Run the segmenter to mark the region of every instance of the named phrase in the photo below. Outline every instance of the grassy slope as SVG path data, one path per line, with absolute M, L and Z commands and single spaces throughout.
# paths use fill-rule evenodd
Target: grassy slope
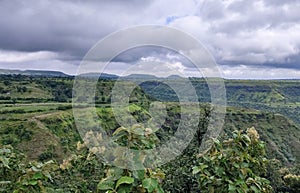
M 58 160 L 62 160 L 64 156 L 62 151 L 64 148 L 61 144 L 59 135 L 52 133 L 47 126 L 46 128 L 43 123 L 39 120 L 45 117 L 56 116 L 67 113 L 71 115 L 69 111 L 61 111 L 57 110 L 69 104 L 35 104 L 31 105 L 29 104 L 23 105 L 17 104 L 15 105 L 0 105 L 1 109 L 0 112 L 0 130 L 1 140 L 0 140 L 2 144 L 11 144 L 16 147 L 27 155 L 29 159 L 38 159 L 41 154 L 50 151 L 54 152 L 55 156 Z M 49 154 L 49 157 L 53 156 Z
M 227 113 L 226 119 L 225 130 L 230 131 L 236 129 L 243 129 L 248 128 L 254 126 L 259 131 L 262 140 L 266 142 L 267 148 L 268 153 L 270 157 L 275 157 L 280 160 L 287 164 L 299 161 L 300 157 L 300 143 L 299 138 L 300 130 L 299 126 L 292 121 L 283 116 L 279 114 L 269 113 L 256 110 L 245 109 L 239 108 L 228 108 Z
M 267 143 L 269 154 L 278 158 L 288 164 L 294 161 L 298 161 L 300 157 L 299 144 L 300 129 L 297 122 L 299 103 L 300 90 L 297 85 L 300 81 L 226 81 L 228 100 L 230 104 L 237 106 L 245 106 L 264 110 L 260 111 L 240 108 L 228 108 L 228 112 L 226 118 L 225 130 L 229 131 L 233 129 L 243 129 L 254 126 L 260 131 L 262 139 Z M 8 144 L 13 144 L 28 155 L 30 159 L 45 158 L 49 158 L 53 157 L 60 160 L 67 154 L 75 149 L 76 143 L 80 139 L 75 127 L 72 116 L 71 110 L 57 110 L 71 107 L 69 103 L 59 103 L 55 100 L 50 103 L 23 104 L 24 102 L 28 103 L 32 102 L 18 99 L 20 103 L 14 104 L 1 104 L 0 115 L 0 127 L 1 143 Z M 65 87 L 70 88 L 72 85 L 72 79 L 56 78 L 48 78 L 46 81 L 41 78 L 32 78 L 24 77 L 20 79 L 15 78 L 9 81 L 9 85 L 4 84 L 5 79 L 0 79 L 0 86 L 4 91 L 9 90 L 9 95 L 13 98 L 37 98 L 45 100 L 54 98 L 58 90 Z M 109 100 L 109 92 L 113 85 L 112 81 L 104 81 L 99 84 L 98 95 L 99 103 L 107 103 Z M 98 112 L 104 123 L 107 128 L 116 126 L 115 122 L 107 115 L 111 114 L 108 108 L 103 109 L 98 108 Z M 132 97 L 133 101 L 143 100 L 147 99 L 140 89 L 136 89 Z M 279 112 L 286 115 L 290 115 L 294 122 L 278 114 L 263 112 L 268 111 Z M 19 87 L 27 87 L 26 92 L 21 93 L 17 91 Z M 144 112 L 136 106 L 132 106 L 132 111 Z M 2 100 L 3 103 L 10 103 L 12 100 Z M 0 96 L 7 96 L 8 94 L 3 92 Z M 166 98 L 168 93 L 164 93 Z
M 11 143 L 27 154 L 29 159 L 48 158 L 54 158 L 61 161 L 66 155 L 75 150 L 77 141 L 81 141 L 74 123 L 71 110 L 60 111 L 55 109 L 51 104 L 46 111 L 44 106 L 41 107 L 42 112 L 5 114 L 1 115 L 1 119 L 0 130 L 2 143 Z M 255 126 L 260 133 L 262 140 L 266 142 L 269 156 L 278 158 L 287 164 L 292 163 L 300 159 L 300 153 L 299 148 L 300 144 L 298 138 L 300 131 L 299 127 L 291 121 L 285 118 L 284 116 L 271 113 L 264 113 L 260 111 L 237 108 L 228 108 L 224 128 L 227 133 L 235 129 L 244 129 Z M 116 128 L 117 124 L 111 119 L 112 113 L 110 109 L 106 107 L 100 108 L 96 108 L 100 118 L 101 125 L 107 128 Z M 141 110 L 134 105 L 132 107 L 133 111 Z M 31 137 L 26 137 L 26 131 Z M 6 107 L 6 110 L 10 108 L 17 108 L 15 107 Z M 172 112 L 179 113 L 179 109 Z M 34 108 L 37 110 L 39 109 L 36 105 Z M 21 134 L 16 130 L 22 130 Z

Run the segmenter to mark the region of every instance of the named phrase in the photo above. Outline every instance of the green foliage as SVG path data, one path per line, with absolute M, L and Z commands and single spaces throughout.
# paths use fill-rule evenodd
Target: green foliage
M 15 152 L 12 146 L 8 145 L 6 146 L 0 146 L 0 192 L 9 189 L 13 187 L 13 182 L 15 182 L 17 178 L 16 177 L 22 174 L 22 171 L 24 167 L 24 164 L 20 163 L 24 156 L 23 155 L 23 154 Z
M 268 180 L 262 177 L 266 171 L 266 166 L 267 160 L 265 157 L 265 149 L 264 144 L 259 140 L 259 136 L 257 132 L 254 128 L 247 129 L 247 134 L 245 134 L 240 131 L 235 131 L 233 134 L 233 138 L 223 141 L 222 143 L 216 140 L 212 149 L 207 154 L 199 155 L 200 165 L 193 167 L 193 174 L 196 174 L 199 181 L 199 186 L 202 192 L 253 192 L 257 193 L 262 192 L 271 192 L 271 187 Z
M 3 191 L 19 193 L 20 192 L 45 192 L 45 184 L 49 181 L 53 181 L 52 178 L 53 172 L 59 168 L 53 161 L 49 161 L 44 163 L 33 162 L 28 164 L 23 163 L 23 157 L 21 153 L 16 153 L 14 149 L 10 146 L 3 146 L 0 150 L 1 155 L 0 158 L 1 161 L 0 166 L 1 171 L 0 178 L 1 176 L 0 183 L 3 187 L 0 187 Z
M 138 124 L 134 125 L 130 128 L 120 127 L 113 133 L 116 142 L 131 149 L 138 149 L 136 150 L 143 149 L 153 149 L 159 141 L 153 130 L 150 128 L 144 128 L 142 125 Z
M 10 146 L 3 146 L 0 150 L 0 191 L 9 192 L 50 192 L 95 192 L 97 184 L 102 176 L 104 176 L 104 169 L 103 165 L 92 152 L 88 151 L 86 147 L 79 148 L 77 154 L 71 155 L 68 159 L 64 160 L 62 164 L 58 164 L 54 161 L 40 162 L 31 162 L 27 163 L 22 154 L 18 153 Z
M 126 169 L 122 169 L 115 167 L 107 166 L 108 168 L 106 172 L 106 177 L 101 179 L 97 187 L 97 189 L 101 192 L 129 192 L 164 192 L 161 186 L 161 182 L 164 177 L 164 173 L 159 170 L 153 171 L 152 169 L 148 168 L 144 170 L 137 170 L 131 171 Z
M 25 168 L 25 172 L 20 176 L 18 180 L 15 184 L 14 191 L 13 190 L 14 193 L 25 192 L 46 192 L 45 189 L 45 184 L 49 181 L 53 182 L 52 176 L 54 173 L 54 171 L 58 169 L 58 167 L 53 161 L 49 161 L 44 163 L 39 163 L 35 162 L 31 163 Z
M 66 159 L 59 165 L 59 169 L 56 173 L 55 177 L 53 178 L 53 182 L 52 186 L 56 191 L 69 192 L 96 192 L 97 186 L 99 179 L 104 176 L 104 166 L 102 163 L 93 152 L 87 149 L 82 143 L 78 142 L 77 144 L 77 148 L 76 152 L 71 155 Z
M 164 192 L 161 186 L 162 179 L 166 176 L 161 170 L 157 168 L 153 170 L 149 168 L 145 168 L 144 170 L 135 170 L 123 169 L 107 165 L 106 177 L 101 179 L 97 187 L 100 192 L 122 192 L 126 193 L 133 192 L 159 192 Z M 125 146 L 130 149 L 140 150 L 145 149 L 153 149 L 158 142 L 158 139 L 153 131 L 149 128 L 145 128 L 141 125 L 135 125 L 130 128 L 120 127 L 113 133 L 114 139 L 117 142 L 121 145 Z M 136 160 L 132 157 L 132 164 L 143 164 L 144 159 L 140 159 Z M 118 154 L 117 157 L 116 162 L 121 161 L 122 157 L 120 158 Z

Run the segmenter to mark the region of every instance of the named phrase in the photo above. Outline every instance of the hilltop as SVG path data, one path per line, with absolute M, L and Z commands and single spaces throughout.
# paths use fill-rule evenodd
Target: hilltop
M 23 70 L 25 71 L 20 70 L 16 70 L 0 69 L 0 75 L 17 75 L 34 76 L 52 77 L 68 77 L 71 75 L 68 75 L 62 72 L 58 71 L 53 71 L 35 70 Z

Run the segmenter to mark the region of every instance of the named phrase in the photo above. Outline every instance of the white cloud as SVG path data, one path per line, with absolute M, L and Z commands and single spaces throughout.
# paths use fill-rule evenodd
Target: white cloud
M 153 75 L 159 77 L 167 77 L 171 75 L 175 75 L 186 76 L 185 71 L 186 67 L 179 61 L 163 60 L 165 59 L 158 58 L 151 56 L 149 57 L 141 58 L 141 60 L 132 65 L 123 72 L 122 75 L 139 74 L 146 74 Z
M 0 50 L 0 63 L 6 63 L 21 62 L 36 61 L 45 60 L 54 59 L 58 58 L 58 54 L 53 52 L 46 51 L 30 52 L 24 52 L 12 51 Z
M 283 68 L 262 67 L 254 67 L 243 65 L 233 66 L 222 65 L 220 68 L 224 78 L 231 79 L 299 79 L 300 77 L 300 70 L 291 69 Z

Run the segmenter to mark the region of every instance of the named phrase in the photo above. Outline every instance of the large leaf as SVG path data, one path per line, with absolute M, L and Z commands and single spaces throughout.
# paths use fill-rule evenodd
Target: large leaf
M 142 183 L 143 187 L 147 189 L 149 191 L 147 192 L 152 192 L 157 189 L 158 189 L 159 184 L 158 183 L 157 179 L 153 178 L 147 178 L 143 180 Z
M 114 188 L 114 182 L 108 179 L 103 179 L 105 180 L 100 181 L 97 186 L 97 189 L 100 190 L 113 190 Z
M 118 188 L 117 193 L 131 193 L 132 191 L 132 185 L 130 184 L 131 185 L 125 184 L 122 185 Z
M 134 178 L 128 176 L 124 176 L 122 177 L 118 180 L 116 185 L 116 189 L 122 184 L 132 184 L 134 182 Z
M 123 170 L 123 169 L 116 167 L 112 168 L 110 168 L 107 173 L 107 177 L 112 180 L 113 180 L 113 181 L 118 179 L 122 177 L 124 171 Z
M 158 184 L 157 193 L 164 193 L 164 191 L 160 185 L 159 186 Z
M 27 183 L 26 184 L 26 185 L 30 185 L 34 186 L 38 184 L 38 181 L 36 180 L 31 180 Z
M 32 179 L 39 180 L 37 179 L 42 179 L 43 177 L 42 173 L 40 172 L 38 172 L 34 174 L 32 178 Z
M 194 175 L 200 172 L 201 171 L 200 167 L 196 166 L 195 165 L 192 169 L 192 174 Z
M 134 170 L 133 172 L 133 176 L 137 179 L 141 180 L 144 179 L 145 175 L 145 170 Z

